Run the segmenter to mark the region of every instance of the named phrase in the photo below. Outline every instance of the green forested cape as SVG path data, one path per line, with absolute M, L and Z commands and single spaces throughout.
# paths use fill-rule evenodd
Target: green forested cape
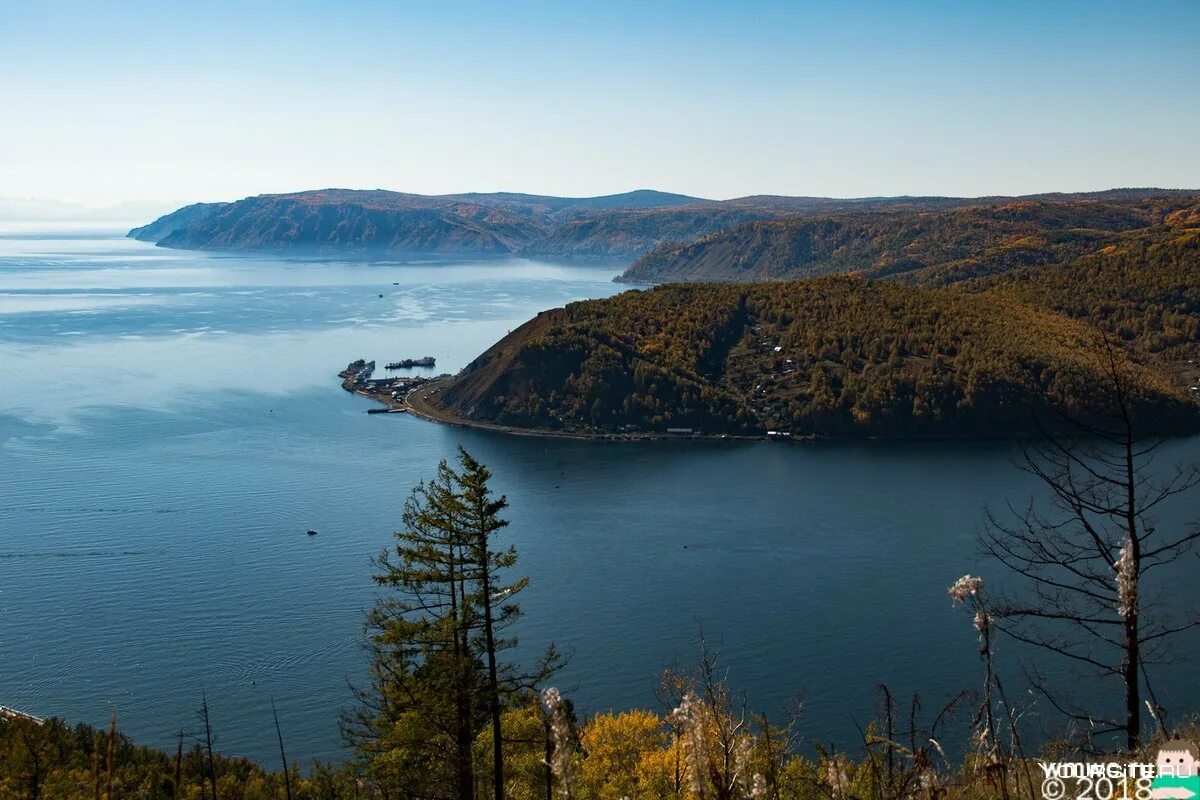
M 788 282 L 729 284 L 671 284 L 546 311 L 513 332 L 473 362 L 443 394 L 445 405 L 462 416 L 516 426 L 592 432 L 690 427 L 708 433 L 760 433 L 767 429 L 836 436 L 1006 436 L 1069 427 L 1062 414 L 1087 422 L 1106 412 L 1102 335 L 1119 345 L 1120 368 L 1129 379 L 1135 411 L 1148 432 L 1183 433 L 1200 427 L 1192 390 L 1200 329 L 1200 213 L 1187 207 L 1163 215 L 1163 224 L 1136 229 L 1092 252 L 1057 263 L 1019 267 L 927 270 L 906 281 L 838 275 Z

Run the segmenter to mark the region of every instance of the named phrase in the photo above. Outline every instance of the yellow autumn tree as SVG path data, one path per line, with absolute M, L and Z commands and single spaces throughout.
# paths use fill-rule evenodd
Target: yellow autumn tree
M 643 710 L 634 710 L 617 714 L 600 714 L 590 719 L 583 728 L 580 735 L 581 746 L 586 755 L 581 764 L 581 795 L 584 800 L 601 800 L 625 797 L 635 799 L 669 797 L 658 792 L 658 765 L 652 757 L 665 750 L 667 745 L 664 721 L 654 714 Z M 648 763 L 650 770 L 643 770 L 644 761 Z
M 506 796 L 509 800 L 544 800 L 547 795 L 547 783 L 552 780 L 546 762 L 547 736 L 544 719 L 535 698 L 502 713 L 502 728 L 505 752 Z M 486 775 L 491 769 L 491 741 L 484 731 L 475 742 L 476 757 Z

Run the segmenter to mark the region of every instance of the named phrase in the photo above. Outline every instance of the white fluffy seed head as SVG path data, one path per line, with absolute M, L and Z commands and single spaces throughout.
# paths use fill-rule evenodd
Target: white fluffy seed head
M 1138 591 L 1138 574 L 1129 541 L 1120 551 L 1118 559 L 1114 564 L 1115 576 L 1118 597 L 1117 610 L 1124 617 L 1129 617 L 1137 614 Z
M 964 575 L 955 582 L 948 590 L 948 592 L 955 602 L 966 602 L 969 598 L 978 596 L 983 584 L 982 578 L 976 577 L 969 575 Z
M 559 784 L 559 794 L 565 798 L 573 798 L 576 766 L 571 738 L 571 729 L 564 699 L 556 688 L 551 687 L 542 691 L 542 700 L 550 718 L 550 736 L 553 748 L 548 765 Z

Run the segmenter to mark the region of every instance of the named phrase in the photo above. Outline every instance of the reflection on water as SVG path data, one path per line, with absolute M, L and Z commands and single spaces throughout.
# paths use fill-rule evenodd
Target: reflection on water
M 335 375 L 350 359 L 436 355 L 440 369 L 455 370 L 538 310 L 616 291 L 612 269 L 521 261 L 382 265 L 175 252 L 92 232 L 59 239 L 43 229 L 36 238 L 0 235 L 0 623 L 0 704 L 102 724 L 115 706 L 128 730 L 144 741 L 169 746 L 173 732 L 191 725 L 201 689 L 209 693 L 223 749 L 275 762 L 269 703 L 275 699 L 289 744 L 298 759 L 338 755 L 337 711 L 351 701 L 347 683 L 364 674 L 359 624 L 372 598 L 369 558 L 387 544 L 408 489 L 461 443 L 490 465 L 512 504 L 510 537 L 533 584 L 522 597 L 524 651 L 538 651 L 551 639 L 575 655 L 559 683 L 587 710 L 650 704 L 657 670 L 694 657 L 699 630 L 720 650 L 752 707 L 776 713 L 796 693 L 806 698 L 801 734 L 849 745 L 873 711 L 873 686 L 885 680 L 897 695 L 920 689 L 932 704 L 978 682 L 975 632 L 944 594 L 954 577 L 981 570 L 973 538 L 984 505 L 1025 498 L 1032 489 L 1005 445 L 781 445 L 746 443 L 602 443 L 508 437 L 443 427 L 401 416 L 366 416 L 367 402 L 340 391 Z M 1200 692 L 1185 666 L 1159 676 L 1156 689 L 1167 708 L 1200 707 Z M 1167 459 L 1197 456 L 1200 441 L 1172 443 Z M 1180 590 L 1182 601 L 1196 601 L 1195 582 Z

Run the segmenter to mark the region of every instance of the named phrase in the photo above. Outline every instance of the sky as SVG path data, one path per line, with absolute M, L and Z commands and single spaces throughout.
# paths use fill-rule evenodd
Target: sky
M 650 187 L 712 198 L 775 194 L 851 197 L 907 194 L 968 196 L 1092 190 L 1123 186 L 1200 188 L 1200 0 L 1119 2 L 1084 0 L 901 2 L 551 2 L 178 2 L 0 0 L 0 197 L 49 198 L 97 206 L 133 201 L 184 203 L 335 186 L 435 193 L 502 190 L 580 197 Z

